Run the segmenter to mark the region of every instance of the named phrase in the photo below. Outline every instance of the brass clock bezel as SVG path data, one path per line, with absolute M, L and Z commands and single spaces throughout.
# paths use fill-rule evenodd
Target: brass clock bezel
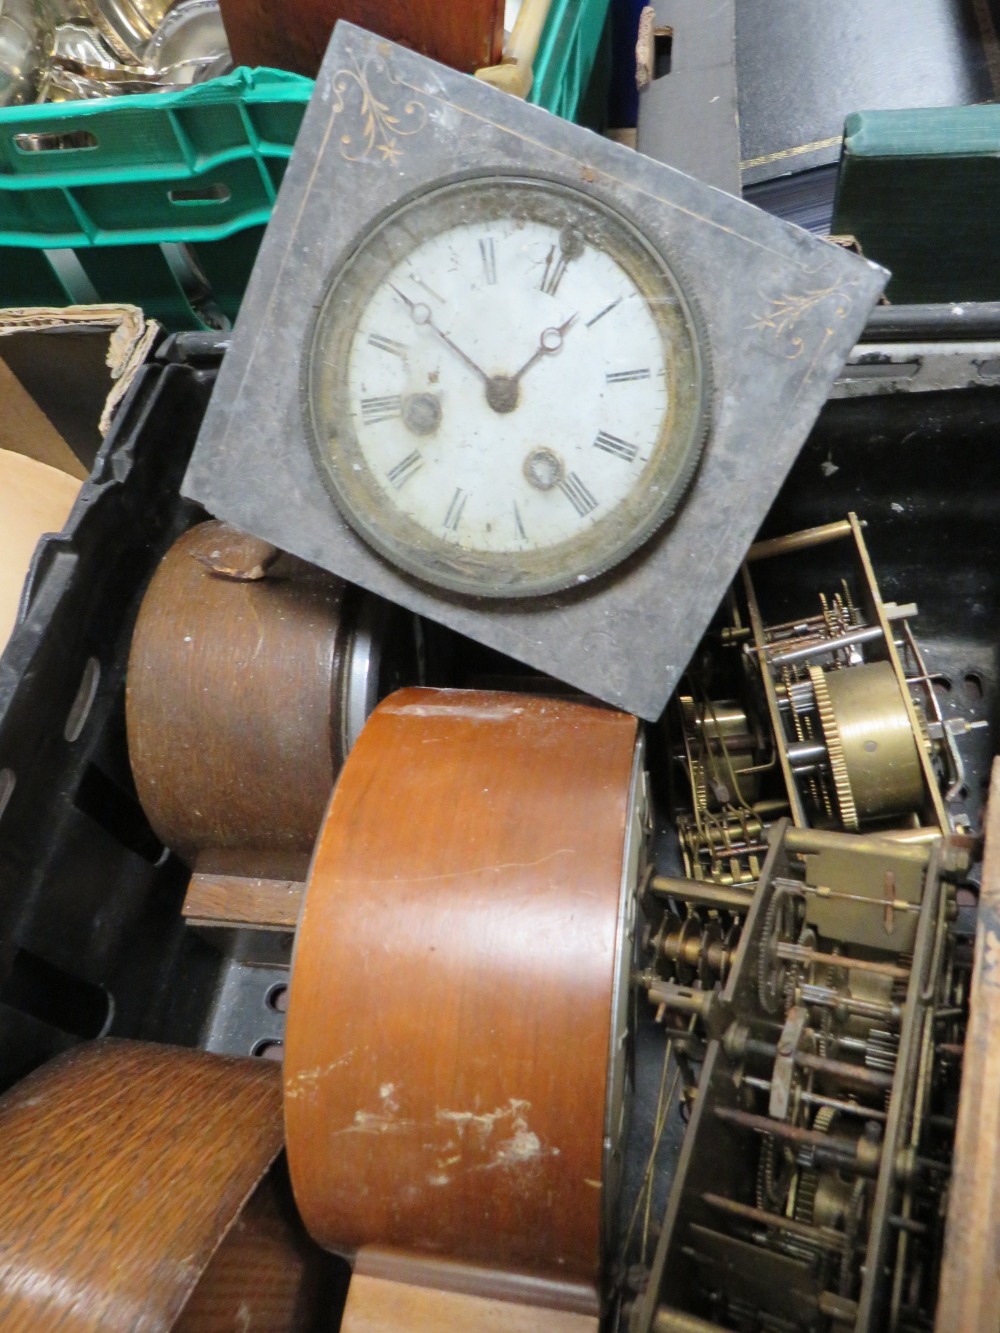
M 375 552 L 408 575 L 447 592 L 493 599 L 540 597 L 585 583 L 619 564 L 650 540 L 681 503 L 697 468 L 709 430 L 712 387 L 709 345 L 698 307 L 674 261 L 668 260 L 625 216 L 572 184 L 551 176 L 492 172 L 444 180 L 389 209 L 357 242 L 329 280 L 310 320 L 302 358 L 300 383 L 305 432 L 319 476 L 346 521 Z M 400 259 L 442 228 L 437 217 L 451 213 L 447 226 L 511 213 L 514 197 L 525 201 L 524 215 L 557 227 L 571 218 L 588 243 L 606 251 L 648 298 L 648 307 L 662 332 L 668 377 L 668 404 L 654 458 L 624 500 L 569 540 L 524 553 L 466 550 L 453 539 L 438 537 L 391 505 L 356 439 L 347 406 L 347 366 L 356 330 L 375 291 Z

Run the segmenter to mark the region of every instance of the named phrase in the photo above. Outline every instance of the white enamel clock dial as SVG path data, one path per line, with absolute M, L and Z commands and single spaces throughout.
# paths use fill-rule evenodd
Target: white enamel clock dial
M 695 313 L 670 268 L 626 222 L 578 191 L 551 182 L 490 177 L 440 188 L 397 210 L 370 234 L 333 280 L 316 316 L 305 367 L 306 414 L 317 463 L 345 517 L 376 550 L 408 573 L 448 590 L 496 597 L 539 595 L 585 582 L 631 554 L 674 511 L 696 466 L 707 427 L 708 371 Z

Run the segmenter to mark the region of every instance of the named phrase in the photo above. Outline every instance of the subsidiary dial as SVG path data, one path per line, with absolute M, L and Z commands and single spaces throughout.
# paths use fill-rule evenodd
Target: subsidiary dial
M 315 321 L 305 369 L 306 412 L 315 458 L 340 510 L 365 540 L 404 571 L 448 590 L 494 597 L 539 595 L 587 581 L 632 553 L 674 511 L 695 469 L 707 428 L 708 368 L 696 314 L 669 265 L 622 219 L 580 192 L 549 182 L 493 178 L 443 187 L 398 210 L 368 237 L 330 284 Z

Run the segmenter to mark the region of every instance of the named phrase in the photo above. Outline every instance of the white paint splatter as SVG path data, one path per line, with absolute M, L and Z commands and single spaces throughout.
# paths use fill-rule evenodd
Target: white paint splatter
M 537 1134 L 528 1130 L 518 1129 L 511 1138 L 499 1145 L 494 1165 L 510 1165 L 535 1159 L 542 1155 L 542 1146 Z
M 315 1094 L 321 1080 L 338 1068 L 349 1063 L 354 1054 L 354 1048 L 340 1058 L 328 1064 L 301 1071 L 285 1080 L 285 1097 L 290 1098 Z
M 493 1111 L 481 1113 L 452 1111 L 447 1109 L 439 1109 L 436 1113 L 437 1122 L 453 1123 L 461 1136 L 468 1127 L 475 1129 L 483 1139 L 491 1135 L 498 1122 L 510 1117 L 515 1130 L 520 1127 L 527 1128 L 523 1113 L 531 1108 L 531 1102 L 522 1099 L 510 1098 L 507 1106 L 497 1108 Z
M 353 1123 L 333 1132 L 337 1134 L 357 1133 L 376 1134 L 401 1133 L 413 1127 L 415 1123 L 412 1119 L 398 1118 L 394 1111 L 384 1112 L 372 1112 L 358 1109 L 354 1114 Z
M 383 1107 L 386 1112 L 395 1112 L 399 1110 L 399 1105 L 395 1095 L 395 1084 L 391 1082 L 387 1082 L 380 1085 L 379 1094 Z
M 546 1157 L 557 1157 L 561 1150 L 544 1146 L 540 1138 L 529 1126 L 527 1116 L 532 1104 L 525 1099 L 511 1098 L 506 1106 L 482 1113 L 462 1112 L 443 1109 L 436 1113 L 437 1121 L 454 1124 L 461 1139 L 469 1129 L 477 1135 L 479 1150 L 488 1153 L 489 1160 L 473 1164 L 470 1169 L 480 1171 L 501 1168 L 515 1168 L 539 1162 Z M 493 1138 L 494 1131 L 502 1131 L 505 1135 L 500 1141 Z M 449 1159 L 447 1164 L 451 1165 L 455 1159 Z M 446 1164 L 439 1159 L 439 1167 Z

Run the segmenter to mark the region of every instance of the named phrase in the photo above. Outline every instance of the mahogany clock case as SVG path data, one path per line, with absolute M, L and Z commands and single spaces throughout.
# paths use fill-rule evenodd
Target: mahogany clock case
M 220 6 L 235 64 L 278 67 L 315 77 L 335 22 L 343 18 L 372 30 L 396 34 L 406 45 L 469 73 L 501 61 L 505 10 L 501 0 L 463 0 L 443 7 L 431 0 L 222 0 Z
M 275 1047 L 285 1035 L 280 989 L 287 985 L 287 950 L 269 966 L 247 967 L 238 946 L 223 954 L 181 921 L 188 871 L 154 836 L 135 798 L 125 745 L 124 678 L 133 627 L 145 586 L 169 545 L 205 513 L 179 496 L 180 482 L 223 355 L 222 343 L 199 333 L 169 339 L 140 372 L 64 533 L 44 540 L 36 557 L 17 627 L 0 666 L 0 1086 L 9 1086 L 52 1055 L 100 1032 L 242 1055 Z M 919 639 L 932 669 L 942 672 L 953 688 L 941 698 L 946 715 L 986 719 L 997 735 L 1000 597 L 1000 465 L 995 446 L 1000 410 L 994 392 L 972 389 L 865 397 L 828 403 L 766 522 L 769 533 L 782 533 L 840 518 L 851 508 L 868 519 L 867 539 L 885 598 L 919 599 Z M 659 1053 L 640 1044 L 636 1112 L 624 1193 L 633 1197 L 657 1098 L 644 1081 Z M 454 659 L 438 653 L 436 683 L 470 685 L 472 677 L 524 671 L 476 646 Z M 972 809 L 988 776 L 989 735 L 973 732 L 965 751 Z M 814 586 L 807 561 L 793 576 Z
M 494 1267 L 562 1290 L 559 1306 L 596 1314 L 595 1283 L 610 1227 L 626 1113 L 628 1000 L 634 897 L 645 862 L 646 812 L 644 748 L 634 716 L 581 701 L 497 691 L 403 689 L 379 704 L 347 759 L 318 840 L 296 938 L 284 1062 L 286 1142 L 295 1196 L 310 1234 L 334 1252 L 382 1247 L 423 1262 Z

